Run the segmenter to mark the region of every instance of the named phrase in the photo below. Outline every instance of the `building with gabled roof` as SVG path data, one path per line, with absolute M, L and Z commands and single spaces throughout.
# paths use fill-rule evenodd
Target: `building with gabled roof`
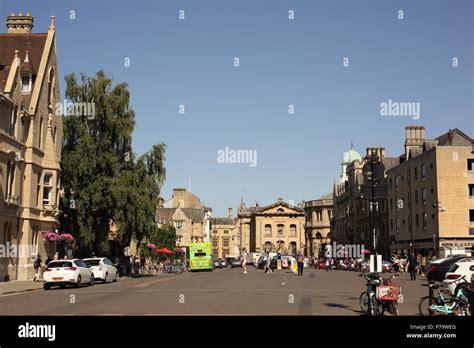
M 28 14 L 24 15 L 20 14 L 7 16 L 7 34 L 0 34 L 0 221 L 0 244 L 6 244 L 28 246 L 44 260 L 55 255 L 57 242 L 49 242 L 43 238 L 47 232 L 57 228 L 58 209 L 62 127 L 62 117 L 55 113 L 55 107 L 60 101 L 56 47 L 56 31 L 53 17 L 46 33 L 32 33 L 34 18 Z M 32 256 L 21 254 L 14 258 L 0 259 L 0 280 L 24 279 L 32 279 L 34 275 Z

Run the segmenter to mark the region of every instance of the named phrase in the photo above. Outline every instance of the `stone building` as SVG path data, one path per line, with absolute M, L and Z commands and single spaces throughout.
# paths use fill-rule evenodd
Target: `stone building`
M 330 224 L 333 214 L 333 193 L 329 193 L 315 200 L 306 201 L 304 205 L 305 215 L 305 234 L 307 249 L 307 256 L 318 257 L 322 257 L 324 254 L 324 245 L 331 243 Z
M 43 240 L 43 235 L 57 227 L 59 186 L 62 130 L 62 115 L 56 115 L 55 107 L 60 101 L 54 17 L 51 17 L 51 23 L 46 33 L 32 33 L 34 18 L 27 13 L 7 16 L 7 34 L 0 34 L 0 232 L 0 244 L 18 246 L 24 251 L 13 257 L 0 259 L 0 280 L 31 279 L 34 275 L 32 254 L 40 253 L 43 260 L 54 255 L 56 248 L 55 243 Z M 30 251 L 25 252 L 25 247 Z
M 389 198 L 390 249 L 395 252 L 407 252 L 411 250 L 424 254 L 437 253 L 440 257 L 450 253 L 452 249 L 463 249 L 468 253 L 472 253 L 474 245 L 474 150 L 473 139 L 458 129 L 453 129 L 434 139 L 425 139 L 425 126 L 406 126 L 405 152 L 400 156 L 400 164 L 390 169 L 387 174 Z
M 279 198 L 276 202 L 267 206 L 261 207 L 257 205 L 253 207 L 248 207 L 242 202 L 239 208 L 238 212 L 241 240 L 241 246 L 246 248 L 250 252 L 267 252 L 271 251 L 294 255 L 299 251 L 305 252 L 305 213 L 303 208 L 290 205 Z
M 369 195 L 364 195 L 364 187 L 371 187 L 370 177 L 364 174 L 364 165 L 368 164 L 368 160 L 373 158 L 382 171 L 379 186 L 386 186 L 384 180 L 386 171 L 399 163 L 398 158 L 385 156 L 385 147 L 368 147 L 364 158 L 352 148 L 344 154 L 341 165 L 343 169 L 339 182 L 334 184 L 333 192 L 334 208 L 333 218 L 331 222 L 331 235 L 334 241 L 339 244 L 356 244 L 363 245 L 365 249 L 374 250 L 373 240 L 375 234 L 375 245 L 376 251 L 386 257 L 389 255 L 388 221 L 387 198 L 386 187 L 382 190 L 382 194 L 374 198 Z M 365 167 L 369 173 L 370 168 Z
M 221 258 L 231 256 L 239 258 L 240 254 L 240 235 L 239 222 L 237 218 L 233 217 L 232 208 L 229 208 L 228 217 L 215 217 L 211 218 L 211 237 L 213 254 L 215 258 Z
M 177 239 L 177 246 L 188 246 L 192 242 L 197 242 L 210 241 L 210 221 L 212 209 L 205 207 L 197 196 L 183 188 L 174 188 L 172 199 L 166 202 L 161 198 L 156 211 L 155 218 L 158 225 L 165 224 L 173 225 L 176 229 Z

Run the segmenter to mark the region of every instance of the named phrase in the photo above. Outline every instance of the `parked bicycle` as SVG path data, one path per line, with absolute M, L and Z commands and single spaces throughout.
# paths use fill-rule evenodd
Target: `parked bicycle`
M 422 297 L 419 302 L 418 307 L 420 315 L 425 316 L 443 315 L 462 316 L 468 316 L 472 315 L 472 309 L 470 305 L 470 299 L 473 290 L 470 290 L 465 275 L 454 282 L 461 285 L 453 298 L 445 298 L 443 288 L 442 290 L 442 285 L 436 284 L 429 284 L 431 295 Z
M 368 275 L 364 273 L 363 275 L 367 282 L 366 287 L 367 285 L 366 291 L 362 292 L 359 299 L 359 304 L 362 312 L 372 316 L 383 315 L 386 311 L 397 316 L 399 315 L 398 303 L 402 299 L 400 286 L 392 285 L 390 278 L 383 279 L 378 273 L 369 273 Z

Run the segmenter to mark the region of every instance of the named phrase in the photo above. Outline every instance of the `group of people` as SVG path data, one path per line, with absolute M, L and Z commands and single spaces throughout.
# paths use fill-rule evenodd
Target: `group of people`
M 394 270 L 397 273 L 407 272 L 410 273 L 410 279 L 415 281 L 417 275 L 425 276 L 428 270 L 429 263 L 435 259 L 435 256 L 431 257 L 423 256 L 419 254 L 410 253 L 406 255 L 393 254 L 391 259 Z

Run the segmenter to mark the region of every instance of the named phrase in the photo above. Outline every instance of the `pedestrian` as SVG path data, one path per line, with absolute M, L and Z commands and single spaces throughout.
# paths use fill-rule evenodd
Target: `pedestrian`
M 248 255 L 245 248 L 243 248 L 241 254 L 241 262 L 243 270 L 243 274 L 248 274 L 247 271 Z
M 34 280 L 35 282 L 40 280 L 42 276 L 41 268 L 42 258 L 41 260 L 41 256 L 39 253 L 35 256 L 34 261 L 34 269 L 35 273 Z
M 299 251 L 297 255 L 297 262 L 298 272 L 298 276 L 303 276 L 304 261 L 304 257 L 301 251 Z
M 265 268 L 265 274 L 269 274 L 274 272 L 272 270 L 271 267 L 271 258 L 269 254 L 268 253 L 266 257 Z
M 330 267 L 330 259 L 328 258 L 326 258 L 325 263 L 325 268 L 326 272 L 328 272 Z
M 414 254 L 415 253 L 411 253 L 408 258 L 408 270 L 410 273 L 410 280 L 415 281 L 416 279 L 417 260 Z

